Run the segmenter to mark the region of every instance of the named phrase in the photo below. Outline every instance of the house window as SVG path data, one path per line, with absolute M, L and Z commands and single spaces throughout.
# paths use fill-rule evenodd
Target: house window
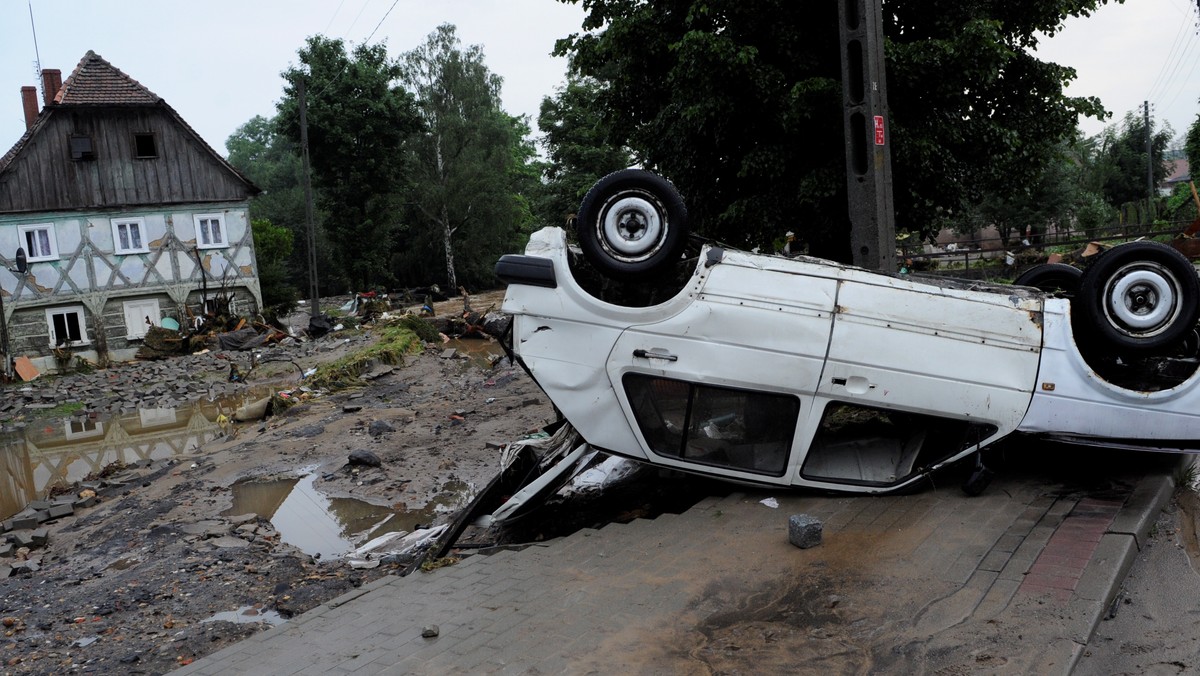
M 49 342 L 52 347 L 62 347 L 89 344 L 84 322 L 84 311 L 82 306 L 72 306 L 46 309 L 46 316 L 49 329 Z
M 144 253 L 149 251 L 144 232 L 145 226 L 143 218 L 126 218 L 124 219 L 112 219 L 112 223 L 114 242 L 114 249 L 117 254 Z
M 134 137 L 135 153 L 135 157 L 140 158 L 154 158 L 158 156 L 155 135 L 152 133 L 147 132 L 145 133 L 135 133 Z
M 238 307 L 236 298 L 232 296 L 217 296 L 207 299 L 203 299 L 201 307 L 202 314 L 213 316 L 238 316 L 237 311 Z
M 160 319 L 159 303 L 157 299 L 142 299 L 138 300 L 123 302 L 123 307 L 127 339 L 143 339 L 151 326 L 158 326 Z
M 51 260 L 55 260 L 59 258 L 55 233 L 53 224 L 35 224 L 19 226 L 20 237 L 26 251 L 27 260 L 31 262 Z
M 91 419 L 84 419 L 80 420 L 71 420 L 64 423 L 64 435 L 67 440 L 75 440 L 103 436 L 104 432 L 104 427 L 103 422 L 99 422 Z
M 218 214 L 204 214 L 194 216 L 194 220 L 196 232 L 196 240 L 198 248 L 219 248 L 228 246 L 227 238 L 222 215 Z
M 157 409 L 139 409 L 139 419 L 142 427 L 144 428 L 167 425 L 172 425 L 177 423 L 177 415 L 175 409 L 167 408 L 159 408 Z
M 71 134 L 69 138 L 69 146 L 70 156 L 72 160 L 85 161 L 95 159 L 95 154 L 92 139 L 89 135 L 83 134 Z

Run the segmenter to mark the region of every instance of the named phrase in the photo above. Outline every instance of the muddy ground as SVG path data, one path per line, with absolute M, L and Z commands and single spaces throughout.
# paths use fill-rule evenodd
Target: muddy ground
M 265 513 L 230 514 L 237 481 L 294 479 L 307 472 L 313 488 L 333 500 L 349 497 L 411 516 L 423 526 L 442 519 L 499 470 L 499 446 L 533 432 L 554 419 L 551 405 L 526 375 L 506 362 L 491 368 L 482 359 L 446 358 L 442 345 L 430 344 L 423 353 L 407 358 L 404 364 L 362 386 L 311 400 L 261 422 L 232 424 L 225 435 L 182 457 L 120 471 L 124 486 L 101 493 L 100 503 L 48 524 L 49 545 L 32 553 L 41 559 L 37 568 L 0 581 L 0 674 L 100 673 L 162 674 L 314 607 L 378 577 L 399 572 L 404 562 L 376 563 L 374 568 L 352 568 L 344 559 L 324 560 L 285 542 Z M 341 355 L 336 334 L 322 339 L 327 347 L 301 359 L 303 369 Z M 296 369 L 289 364 L 254 374 L 281 387 L 296 383 Z M 370 451 L 382 461 L 379 467 L 347 465 L 353 451 Z

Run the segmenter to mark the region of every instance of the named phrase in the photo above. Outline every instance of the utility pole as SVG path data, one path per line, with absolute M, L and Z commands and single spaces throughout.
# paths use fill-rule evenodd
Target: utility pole
M 310 169 L 308 137 L 306 110 L 306 98 L 305 81 L 302 76 L 297 82 L 301 140 L 302 162 L 304 178 L 305 212 L 307 239 L 311 313 L 311 317 L 315 318 L 320 315 L 317 271 L 316 264 L 316 247 Z
M 1153 163 L 1152 144 L 1152 135 L 1150 122 L 1149 107 L 1148 101 L 1144 101 L 1144 120 L 1146 144 L 1147 170 L 1147 211 L 1148 223 L 1153 223 L 1155 218 L 1154 197 Z
M 881 0 L 838 0 L 841 47 L 844 124 L 847 172 L 846 177 L 853 263 L 858 266 L 894 273 L 897 269 L 890 149 L 886 136 L 888 112 L 887 104 Z

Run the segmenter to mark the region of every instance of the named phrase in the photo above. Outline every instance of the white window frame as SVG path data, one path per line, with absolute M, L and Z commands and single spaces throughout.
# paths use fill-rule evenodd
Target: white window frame
M 176 409 L 170 408 L 155 408 L 153 409 L 139 409 L 139 420 L 143 429 L 148 428 L 176 424 L 178 421 Z
M 218 213 L 196 214 L 193 217 L 195 229 L 195 236 L 196 246 L 201 249 L 225 248 L 229 247 L 229 241 L 227 225 L 224 214 Z M 218 237 L 214 237 L 210 226 L 214 220 L 218 226 Z
M 28 262 L 34 262 L 56 260 L 60 258 L 57 246 L 55 227 L 53 223 L 18 225 L 20 239 L 19 246 L 24 248 Z M 30 245 L 29 233 L 45 230 L 47 234 L 48 252 L 35 253 Z
M 215 302 L 220 297 L 214 296 L 207 298 L 202 298 L 200 306 L 201 314 L 206 315 L 215 310 Z M 229 298 L 228 309 L 231 315 L 237 316 L 239 313 L 239 299 L 236 295 Z
M 126 338 L 130 340 L 138 340 L 143 339 L 148 331 L 148 327 L 144 320 L 150 316 L 154 326 L 159 326 L 161 321 L 161 308 L 157 298 L 142 298 L 123 302 L 123 312 L 126 329 Z
M 80 335 L 80 340 L 69 343 L 72 347 L 76 346 L 91 345 L 87 329 L 85 310 L 81 304 L 72 306 L 60 306 L 45 309 L 45 313 L 48 329 L 48 341 L 51 348 L 58 347 L 55 339 L 54 316 L 61 314 L 76 314 Z
M 115 254 L 125 254 L 148 253 L 149 249 L 146 234 L 145 219 L 141 217 L 111 219 L 114 249 Z M 121 235 L 123 229 L 126 234 L 126 239 L 131 246 L 123 246 Z M 133 234 L 136 229 L 138 246 L 132 246 Z
M 87 418 L 77 419 L 73 418 L 64 422 L 64 437 L 68 440 L 74 440 L 85 439 L 103 436 L 104 432 L 104 426 L 103 422 L 94 420 Z

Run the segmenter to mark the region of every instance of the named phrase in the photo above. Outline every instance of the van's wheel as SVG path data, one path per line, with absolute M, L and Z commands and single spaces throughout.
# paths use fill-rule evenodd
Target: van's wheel
M 1189 260 L 1173 248 L 1156 242 L 1142 241 L 1122 244 L 1102 254 L 1083 275 L 1079 297 L 1075 302 L 1081 324 L 1075 328 L 1091 332 L 1100 345 L 1126 353 L 1145 354 L 1171 347 L 1188 336 L 1196 324 L 1200 309 L 1200 278 Z
M 686 225 L 687 213 L 682 198 L 672 184 L 658 175 L 639 169 L 626 169 L 608 175 L 601 179 L 588 191 L 581 204 L 576 225 L 580 246 L 588 261 L 606 275 L 616 278 L 638 278 L 661 271 L 665 265 L 678 259 L 687 239 Z
M 1061 263 L 1046 263 L 1030 267 L 1015 279 L 1014 285 L 1032 287 L 1047 293 L 1055 293 L 1067 298 L 1073 298 L 1078 295 L 1080 288 L 1083 271 L 1073 266 Z

